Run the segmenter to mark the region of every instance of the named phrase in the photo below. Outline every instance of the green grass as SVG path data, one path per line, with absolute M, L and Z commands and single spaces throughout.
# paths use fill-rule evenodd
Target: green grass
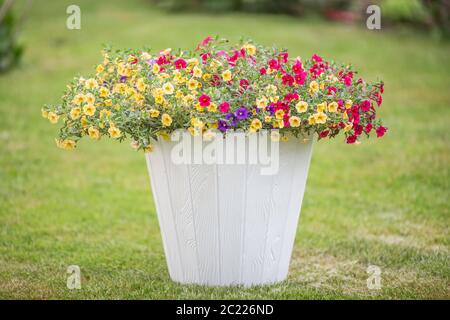
M 450 44 L 434 42 L 426 36 L 403 30 L 370 31 L 360 27 L 331 24 L 282 16 L 232 14 L 226 15 L 181 14 L 169 15 L 155 10 L 146 1 L 78 1 L 82 11 L 82 29 L 72 31 L 65 28 L 65 10 L 70 1 L 52 1 L 41 7 L 36 3 L 22 36 L 26 49 L 22 67 L 0 78 L 0 298 L 64 299 L 119 298 L 136 299 L 197 298 L 276 299 L 389 298 L 450 298 L 449 231 L 450 95 L 449 90 Z M 390 130 L 384 139 L 371 139 L 358 146 L 347 146 L 341 139 L 316 143 L 288 281 L 274 286 L 250 288 L 208 288 L 178 285 L 169 280 L 157 221 L 143 155 L 132 151 L 128 144 L 118 144 L 112 141 L 82 142 L 75 152 L 63 152 L 53 145 L 57 129 L 40 117 L 40 107 L 46 103 L 57 103 L 66 85 L 75 74 L 89 72 L 101 59 L 99 52 L 103 42 L 122 48 L 149 45 L 156 49 L 171 47 L 193 48 L 198 41 L 208 34 L 219 34 L 232 40 L 246 35 L 263 44 L 288 47 L 292 55 L 308 56 L 315 53 L 354 64 L 366 79 L 384 78 L 386 85 L 384 104 L 380 112 Z M 366 288 L 366 267 L 373 263 L 382 269 L 382 290 L 373 292 Z M 82 290 L 66 289 L 66 267 L 73 264 L 80 265 L 82 273 Z

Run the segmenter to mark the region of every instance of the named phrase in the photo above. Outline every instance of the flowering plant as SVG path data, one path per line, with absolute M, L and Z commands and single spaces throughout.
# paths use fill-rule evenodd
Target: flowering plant
M 174 130 L 181 129 L 187 130 L 193 135 L 207 135 L 216 130 L 223 132 L 239 129 L 251 133 L 264 129 L 271 130 L 272 139 L 288 140 L 288 134 L 305 137 L 316 133 L 319 139 L 335 137 L 342 131 L 347 143 L 356 143 L 362 134 L 368 135 L 374 131 L 378 137 L 382 137 L 387 130 L 376 117 L 377 108 L 382 102 L 383 82 L 368 83 L 361 79 L 354 79 L 355 72 L 348 66 L 326 61 L 316 54 L 306 61 L 300 58 L 288 59 L 288 51 L 264 47 L 248 41 L 232 46 L 224 39 L 206 37 L 193 52 L 167 49 L 153 55 L 144 50 L 103 50 L 103 62 L 96 67 L 96 74 L 87 78 L 77 77 L 68 85 L 61 104 L 53 107 L 46 106 L 42 110 L 43 116 L 56 124 L 61 117 L 63 122 L 57 142 L 58 146 L 69 150 L 74 148 L 78 140 L 84 136 L 97 140 L 104 136 L 120 140 L 130 137 L 134 148 L 151 151 L 153 141 L 160 136 L 167 138 Z

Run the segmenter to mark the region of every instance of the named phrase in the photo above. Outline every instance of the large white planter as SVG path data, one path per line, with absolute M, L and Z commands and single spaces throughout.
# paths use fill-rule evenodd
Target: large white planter
M 162 236 L 169 273 L 172 280 L 181 283 L 211 285 L 253 285 L 274 283 L 286 279 L 296 233 L 297 225 L 308 171 L 312 148 L 312 140 L 302 144 L 299 139 L 292 138 L 287 142 L 279 143 L 280 163 L 278 174 L 272 175 L 260 175 L 261 165 L 247 164 L 175 164 L 171 158 L 171 150 L 175 142 L 158 141 L 153 152 L 146 154 L 147 163 Z

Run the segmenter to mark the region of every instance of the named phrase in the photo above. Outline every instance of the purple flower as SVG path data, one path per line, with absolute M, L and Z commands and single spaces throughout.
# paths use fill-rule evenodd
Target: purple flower
M 220 132 L 224 132 L 228 129 L 228 125 L 226 121 L 224 120 L 219 120 L 218 123 L 218 130 L 222 131 Z
M 123 83 L 126 82 L 127 77 L 125 76 L 121 76 L 119 81 Z
M 275 111 L 274 108 L 273 104 L 268 104 L 270 105 L 266 106 L 266 111 L 270 113 L 272 115 L 273 115 Z
M 248 117 L 248 111 L 245 107 L 241 107 L 236 110 L 236 118 L 240 120 L 247 119 Z
M 229 126 L 233 127 L 237 125 L 237 121 L 236 116 L 232 113 L 230 113 L 232 112 L 228 113 L 225 117 L 229 124 Z

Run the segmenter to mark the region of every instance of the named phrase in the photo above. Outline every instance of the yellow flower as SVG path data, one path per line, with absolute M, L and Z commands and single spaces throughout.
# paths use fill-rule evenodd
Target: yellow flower
M 332 103 L 328 104 L 328 111 L 331 112 L 337 112 L 338 108 L 338 104 L 335 102 L 330 102 Z
M 255 55 L 256 53 L 256 47 L 254 45 L 250 44 L 247 44 L 243 46 L 244 50 L 245 48 L 247 52 L 249 55 Z
M 222 79 L 227 82 L 231 80 L 232 78 L 232 74 L 230 70 L 225 70 L 227 71 L 222 72 Z
M 85 96 L 82 94 L 77 94 L 73 99 L 73 101 L 72 102 L 77 105 L 80 105 L 85 102 Z
M 199 82 L 194 79 L 190 79 L 188 82 L 188 88 L 189 90 L 193 90 L 197 89 Z
M 189 127 L 188 130 L 192 137 L 193 136 L 197 136 L 199 135 L 199 131 L 196 129 L 192 127 Z
M 104 101 L 104 105 L 108 107 L 112 106 L 112 100 L 111 99 L 107 99 L 105 100 Z
M 92 78 L 85 80 L 85 87 L 88 89 L 93 89 L 98 87 L 98 84 L 96 80 Z
M 170 83 L 165 83 L 162 88 L 164 93 L 165 94 L 169 94 L 167 95 L 173 94 L 174 90 L 174 88 L 172 84 Z
M 196 66 L 193 69 L 193 76 L 197 78 L 198 78 L 202 77 L 203 73 L 201 69 Z
M 323 90 L 325 89 L 325 83 L 323 82 L 321 82 L 319 86 L 320 89 Z
M 155 97 L 155 103 L 159 104 L 163 104 L 164 102 L 165 101 L 163 96 L 161 95 L 159 95 Z
M 270 136 L 272 141 L 276 141 L 276 142 L 280 140 L 280 134 L 278 130 L 272 130 Z
M 142 94 L 135 94 L 134 97 L 135 100 L 138 105 L 141 106 L 144 104 L 145 98 Z
M 206 81 L 210 80 L 212 76 L 210 75 L 212 74 L 206 73 L 205 73 L 202 78 L 205 82 Z
M 131 147 L 135 150 L 137 150 L 139 147 L 139 142 L 134 140 L 132 140 L 130 144 Z
M 192 58 L 187 60 L 187 64 L 192 67 L 193 66 L 199 65 L 199 60 L 196 58 Z
M 275 115 L 276 119 L 281 120 L 283 119 L 285 113 L 284 110 L 280 110 L 282 109 L 278 110 L 275 113 Z
M 167 127 L 171 125 L 172 123 L 172 119 L 170 115 L 166 113 L 164 113 L 161 118 L 161 123 L 162 121 L 163 126 Z
M 76 146 L 76 142 L 73 140 L 67 139 L 63 141 L 62 140 L 61 144 L 60 144 L 63 149 L 68 150 L 73 150 L 75 147 Z
M 87 105 L 83 107 L 83 111 L 85 115 L 89 116 L 93 116 L 95 114 L 96 108 L 94 105 Z
M 304 101 L 301 101 L 296 104 L 296 108 L 297 112 L 301 113 L 306 112 L 306 111 L 308 107 L 308 103 Z
M 266 123 L 270 123 L 272 120 L 272 116 L 265 116 L 264 120 Z
M 293 116 L 289 118 L 289 122 L 291 127 L 299 127 L 301 123 L 301 122 L 300 118 L 296 116 Z
M 159 116 L 160 112 L 159 110 L 155 109 L 150 109 L 149 112 L 150 117 L 155 118 Z
M 100 112 L 100 118 L 109 118 L 111 114 L 111 111 L 110 111 L 106 109 L 102 109 Z
M 149 145 L 144 148 L 144 152 L 147 153 L 153 152 L 154 150 L 154 146 L 150 144 L 151 145 Z
M 89 127 L 88 132 L 89 137 L 93 139 L 98 140 L 100 138 L 100 134 L 99 130 L 93 127 Z
M 48 113 L 47 117 L 49 121 L 53 124 L 56 124 L 58 121 L 59 117 L 56 113 L 52 112 L 48 112 Z
M 345 120 L 349 119 L 348 118 L 348 116 L 347 112 L 345 112 L 342 114 L 342 118 Z
M 327 107 L 327 103 L 325 102 L 323 102 L 317 105 L 317 112 L 323 112 L 325 111 Z
M 109 91 L 106 87 L 102 87 L 99 89 L 99 93 L 100 97 L 107 97 L 109 95 Z
M 82 116 L 80 120 L 80 122 L 83 128 L 87 126 L 88 125 L 88 121 L 86 117 L 87 116 Z
M 319 90 L 319 84 L 315 81 L 311 81 L 309 85 L 310 90 L 313 94 L 314 93 Z
M 193 117 L 190 122 L 193 127 L 196 128 L 202 129 L 204 127 L 204 123 L 202 121 L 195 117 Z
M 316 119 L 314 115 L 310 115 L 312 116 L 309 116 L 308 121 L 309 125 L 314 125 L 316 123 Z
M 70 117 L 74 120 L 78 118 L 79 118 L 79 117 L 81 113 L 81 108 L 79 107 L 74 107 L 76 108 L 72 108 L 70 112 Z
M 284 135 L 281 137 L 281 141 L 283 142 L 287 142 L 289 140 L 288 136 Z
M 315 119 L 315 123 L 318 124 L 323 124 L 327 121 L 327 117 L 325 113 L 321 112 L 319 112 L 314 115 Z
M 99 73 L 103 72 L 104 70 L 103 64 L 102 66 L 101 64 L 96 67 L 96 72 Z
M 121 136 L 121 132 L 120 129 L 119 129 L 112 125 L 108 130 L 108 132 L 112 138 L 119 138 Z
M 41 109 L 41 114 L 43 118 L 48 118 L 48 111 L 47 111 L 43 109 Z
M 184 96 L 183 92 L 181 90 L 177 90 L 175 94 L 175 97 L 178 99 L 182 99 Z
M 159 73 L 160 69 L 159 65 L 155 63 L 154 65 L 153 63 L 152 72 L 155 74 Z
M 253 119 L 250 126 L 251 131 L 257 131 L 262 128 L 262 124 L 260 120 L 258 119 Z
M 145 84 L 144 79 L 141 78 L 136 81 L 136 88 L 140 91 L 142 92 L 143 91 L 146 89 L 146 85 Z
M 346 109 L 350 109 L 351 108 L 353 104 L 352 100 L 346 100 L 345 105 Z
M 263 97 L 262 97 L 258 99 L 256 99 L 256 104 L 258 108 L 265 108 L 267 105 L 268 100 L 267 99 L 264 95 Z
M 347 123 L 343 130 L 345 132 L 347 132 L 351 130 L 352 128 L 352 124 L 351 123 Z
M 91 93 L 88 93 L 85 97 L 86 103 L 88 104 L 92 104 L 90 105 L 94 104 L 95 100 L 95 96 Z
M 217 110 L 217 105 L 214 103 L 210 103 L 210 104 L 207 108 L 208 111 L 211 112 L 216 112 Z
M 266 90 L 267 94 L 272 96 L 276 94 L 277 92 L 277 87 L 275 85 L 271 84 L 269 84 L 268 86 L 267 84 Z
M 279 99 L 279 96 L 272 96 L 268 98 L 270 99 L 269 100 L 273 103 L 277 103 Z

